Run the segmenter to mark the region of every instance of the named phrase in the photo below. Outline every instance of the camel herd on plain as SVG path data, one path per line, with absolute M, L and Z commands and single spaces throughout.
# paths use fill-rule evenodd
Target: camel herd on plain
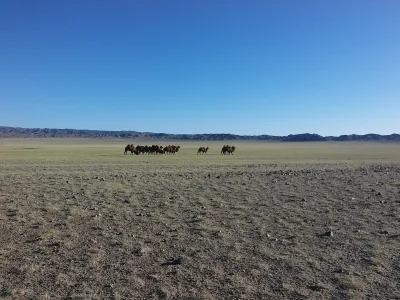
M 174 154 L 178 152 L 180 148 L 180 146 L 170 145 L 164 147 L 162 146 L 157 145 L 147 146 L 142 146 L 140 145 L 136 146 L 132 144 L 128 144 L 125 148 L 124 153 L 124 155 L 127 155 L 130 150 L 131 154 L 137 154 L 135 155 L 143 154 Z
M 148 145 L 143 146 L 139 145 L 136 146 L 132 144 L 128 144 L 124 150 L 124 155 L 127 155 L 130 151 L 132 156 L 134 154 L 138 155 L 143 154 L 148 154 L 148 155 L 152 154 L 156 155 L 165 154 L 170 155 L 170 154 L 174 155 L 179 152 L 180 146 L 170 145 L 164 147 L 157 145 L 148 146 Z M 227 155 L 233 155 L 235 150 L 235 146 L 225 145 L 222 147 L 221 154 Z M 196 153 L 202 155 L 207 153 L 210 147 L 200 147 Z

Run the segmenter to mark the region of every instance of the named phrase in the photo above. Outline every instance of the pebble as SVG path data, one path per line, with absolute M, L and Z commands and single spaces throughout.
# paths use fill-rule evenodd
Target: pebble
M 325 287 L 321 285 L 317 284 L 318 285 L 312 285 L 308 286 L 308 288 L 314 291 L 320 291 L 324 289 L 325 289 Z

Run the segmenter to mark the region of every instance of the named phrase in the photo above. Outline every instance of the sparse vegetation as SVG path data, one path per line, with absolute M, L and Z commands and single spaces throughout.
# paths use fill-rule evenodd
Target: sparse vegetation
M 123 149 L 130 140 L 36 139 L 0 139 L 0 297 L 7 299 L 189 299 L 395 299 L 399 297 L 400 265 L 399 242 L 400 144 L 356 143 L 268 143 L 235 141 L 235 155 L 221 155 L 222 142 L 208 142 L 209 150 L 206 155 L 197 155 L 199 142 L 182 142 L 180 151 L 175 155 L 123 155 Z

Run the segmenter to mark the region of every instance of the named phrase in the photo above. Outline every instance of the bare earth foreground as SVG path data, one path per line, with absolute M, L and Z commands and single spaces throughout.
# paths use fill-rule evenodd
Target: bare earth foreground
M 123 155 L 123 148 L 129 142 L 151 145 L 156 142 L 79 140 L 73 139 L 1 139 L 0 144 L 0 299 L 400 299 L 400 144 L 356 143 L 257 143 L 233 142 L 237 149 L 232 157 L 218 153 L 225 142 L 157 143 L 181 145 L 181 150 L 175 155 L 149 156 Z M 198 146 L 210 146 L 208 155 L 196 155 Z

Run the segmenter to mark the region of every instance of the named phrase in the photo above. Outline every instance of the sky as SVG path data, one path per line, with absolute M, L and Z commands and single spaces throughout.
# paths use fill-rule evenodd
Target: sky
M 137 1 L 131 0 L 106 1 L 102 0 L 35 1 L 1 0 L 0 5 L 0 126 L 113 130 L 131 130 L 147 132 L 180 133 L 225 133 L 255 135 L 263 134 L 278 135 L 309 133 L 328 135 L 379 133 L 383 134 L 400 133 L 400 0 L 337 0 L 333 1 L 309 0 L 244 1 L 228 0 Z

